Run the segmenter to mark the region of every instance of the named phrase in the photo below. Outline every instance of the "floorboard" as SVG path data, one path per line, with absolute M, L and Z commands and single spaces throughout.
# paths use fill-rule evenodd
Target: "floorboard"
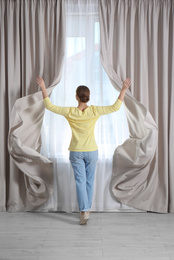
M 150 212 L 140 212 L 136 213 L 126 212 L 103 213 L 92 212 L 89 221 L 85 226 L 79 225 L 79 213 L 74 213 L 70 214 L 66 213 L 56 213 L 20 212 L 16 213 L 0 212 L 0 260 L 61 260 L 68 259 L 80 260 L 78 259 L 89 260 L 140 260 L 174 260 L 174 214 L 158 214 Z

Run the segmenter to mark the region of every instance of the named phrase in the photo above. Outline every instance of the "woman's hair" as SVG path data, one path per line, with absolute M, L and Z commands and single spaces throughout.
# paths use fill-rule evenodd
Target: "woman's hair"
M 89 101 L 90 97 L 90 91 L 88 87 L 83 85 L 82 85 L 78 86 L 78 88 L 76 89 L 76 93 L 79 98 L 81 102 L 86 103 Z

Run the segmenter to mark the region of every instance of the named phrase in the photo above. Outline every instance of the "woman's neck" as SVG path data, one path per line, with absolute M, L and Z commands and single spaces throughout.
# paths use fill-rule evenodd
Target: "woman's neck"
M 88 107 L 87 103 L 79 102 L 78 105 L 78 109 L 82 110 L 82 111 L 86 109 Z

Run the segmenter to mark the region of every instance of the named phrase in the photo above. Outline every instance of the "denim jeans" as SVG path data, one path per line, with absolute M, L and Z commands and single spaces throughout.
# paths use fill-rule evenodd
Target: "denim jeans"
M 85 152 L 78 152 L 70 151 L 70 157 L 69 157 L 74 173 L 75 180 L 76 184 L 76 187 L 77 199 L 80 211 L 89 211 L 92 205 L 93 191 L 94 176 L 95 178 L 95 171 L 98 158 L 98 150 L 95 151 Z

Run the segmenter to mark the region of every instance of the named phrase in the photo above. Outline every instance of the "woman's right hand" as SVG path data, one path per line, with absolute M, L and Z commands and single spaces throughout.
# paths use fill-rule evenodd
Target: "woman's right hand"
M 43 80 L 39 75 L 36 79 L 37 84 L 42 88 L 40 89 L 42 89 L 46 88 L 44 80 Z
M 129 78 L 125 78 L 127 79 L 123 82 L 122 89 L 126 90 L 130 87 L 131 83 L 131 79 Z
M 131 79 L 130 78 L 126 78 L 126 79 L 123 83 L 122 88 L 120 94 L 118 98 L 119 100 L 123 101 L 125 96 L 126 91 L 129 87 L 131 84 Z

